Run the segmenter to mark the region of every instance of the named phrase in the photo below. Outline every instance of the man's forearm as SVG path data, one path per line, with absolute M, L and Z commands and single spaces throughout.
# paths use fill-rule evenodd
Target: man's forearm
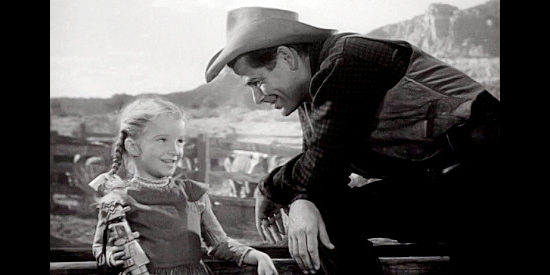
M 258 188 L 263 195 L 270 200 L 276 203 L 287 206 L 297 199 L 304 199 L 312 201 L 316 198 L 324 200 L 324 196 L 330 196 L 334 192 L 338 192 L 343 188 L 347 187 L 349 181 L 349 177 L 345 172 L 341 171 L 345 167 L 338 167 L 338 165 L 333 165 L 332 168 L 322 168 L 320 172 L 316 166 L 312 168 L 317 170 L 309 173 L 314 176 L 301 179 L 297 178 L 297 167 L 303 166 L 304 157 L 306 152 L 295 157 L 283 165 L 276 168 L 259 184 Z
M 292 182 L 292 170 L 297 160 L 303 155 L 301 154 L 286 162 L 287 163 L 276 168 L 268 174 L 264 180 L 258 186 L 259 191 L 267 198 L 272 201 L 282 205 L 288 205 L 298 198 L 302 198 L 307 199 L 307 193 L 305 189 L 297 183 Z

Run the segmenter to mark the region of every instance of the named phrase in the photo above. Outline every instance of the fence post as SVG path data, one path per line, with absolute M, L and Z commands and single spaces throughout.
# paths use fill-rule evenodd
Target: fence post
M 87 137 L 86 128 L 85 122 L 82 122 L 80 125 L 80 131 L 79 135 L 80 133 L 80 138 L 84 141 L 86 141 Z
M 204 137 L 205 142 L 204 145 L 205 143 L 204 149 L 205 147 L 205 173 L 204 180 L 203 182 L 207 183 L 211 182 L 209 180 L 210 169 L 211 165 L 210 150 L 210 146 L 209 137 L 207 133 L 205 133 L 205 139 Z
M 197 142 L 197 148 L 198 170 L 198 181 L 204 182 L 208 182 L 209 178 L 208 177 L 208 173 L 210 169 L 210 164 L 208 135 L 206 133 L 202 133 L 198 135 Z

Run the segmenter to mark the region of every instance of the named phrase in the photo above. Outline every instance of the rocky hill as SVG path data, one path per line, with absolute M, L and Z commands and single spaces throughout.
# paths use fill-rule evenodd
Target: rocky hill
M 252 110 L 256 110 L 269 109 L 269 106 L 257 105 L 252 102 L 249 88 L 245 87 L 237 78 L 234 74 L 224 73 L 210 83 L 202 85 L 190 91 L 169 93 L 162 96 L 172 101 L 188 110 L 199 109 L 215 109 L 222 106 L 236 107 L 240 107 Z M 50 109 L 52 114 L 61 116 L 105 114 L 119 110 L 124 104 L 134 99 L 135 96 L 124 94 L 117 94 L 109 98 L 72 98 L 66 97 L 50 98 Z
M 398 23 L 384 26 L 368 33 L 369 36 L 391 39 L 404 39 L 419 47 L 433 55 L 443 58 L 470 57 L 500 57 L 500 0 L 492 0 L 480 5 L 462 10 L 448 4 L 431 4 L 424 14 Z
M 204 106 L 211 108 L 215 108 L 222 106 L 242 107 L 250 109 L 266 109 L 269 107 L 254 104 L 251 99 L 251 93 L 249 89 L 240 82 L 236 75 L 222 71 L 222 73 L 213 81 L 207 84 L 202 85 L 190 91 L 186 92 L 173 93 L 166 95 L 167 98 L 185 107 L 195 109 Z

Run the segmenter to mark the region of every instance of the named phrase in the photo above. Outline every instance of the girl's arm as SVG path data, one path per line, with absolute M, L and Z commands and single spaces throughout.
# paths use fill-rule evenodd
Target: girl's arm
M 270 257 L 266 254 L 241 243 L 228 237 L 213 212 L 210 200 L 206 193 L 197 201 L 201 206 L 201 234 L 208 249 L 208 254 L 218 259 L 234 261 L 240 266 L 244 264 L 258 265 L 258 274 L 278 274 Z
M 253 249 L 248 253 L 246 254 L 243 260 L 243 263 L 254 265 L 258 265 L 258 274 L 278 274 L 278 273 L 271 258 L 265 253 L 254 249 Z
M 196 203 L 197 203 L 201 212 L 201 234 L 207 247 L 209 255 L 215 258 L 220 259 L 234 261 L 241 267 L 246 254 L 249 253 L 252 248 L 242 244 L 228 237 L 213 212 L 211 202 L 208 195 L 205 193 Z

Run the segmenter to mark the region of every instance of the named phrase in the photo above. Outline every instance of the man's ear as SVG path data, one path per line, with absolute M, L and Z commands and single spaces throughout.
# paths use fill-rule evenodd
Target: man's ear
M 141 151 L 138 143 L 132 138 L 129 137 L 125 139 L 124 144 L 126 150 L 131 156 L 136 157 L 140 155 L 141 153 Z
M 299 58 L 297 51 L 289 47 L 285 46 L 280 46 L 277 48 L 277 52 L 278 56 L 282 58 L 288 64 L 290 69 L 294 71 L 298 68 Z

